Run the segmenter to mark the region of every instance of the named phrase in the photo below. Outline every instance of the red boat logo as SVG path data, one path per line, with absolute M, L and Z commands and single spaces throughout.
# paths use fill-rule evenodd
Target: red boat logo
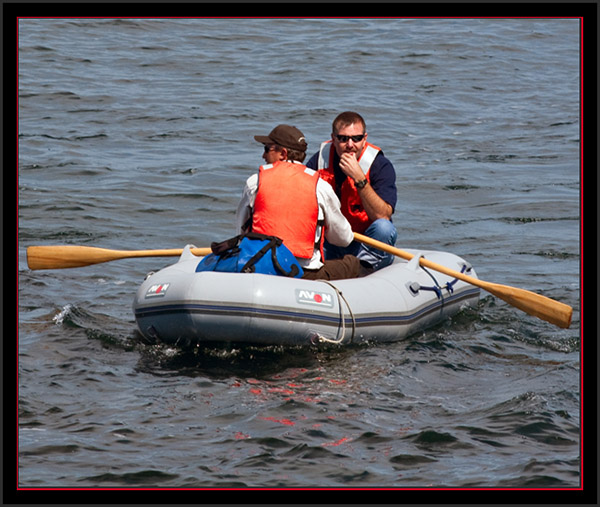
M 334 306 L 334 298 L 332 294 L 324 292 L 315 291 L 299 289 L 296 289 L 296 299 L 298 303 L 320 306 L 325 306 L 331 308 Z

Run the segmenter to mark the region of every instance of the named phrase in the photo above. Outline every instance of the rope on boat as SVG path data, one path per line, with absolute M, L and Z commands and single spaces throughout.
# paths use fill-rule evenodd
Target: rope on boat
M 435 292 L 437 296 L 441 301 L 442 305 L 441 307 L 443 308 L 445 302 L 442 290 L 444 287 L 440 286 L 439 283 L 433 274 L 427 269 L 423 266 L 420 267 L 431 277 L 435 285 L 432 287 L 425 287 L 421 286 L 420 289 L 423 290 L 430 290 Z M 450 286 L 449 292 L 452 292 L 452 287 Z M 447 284 L 444 288 L 448 288 Z
M 459 280 L 455 278 L 452 282 L 447 282 L 444 286 L 440 286 L 439 283 L 433 274 L 427 269 L 423 266 L 421 266 L 424 272 L 428 274 L 431 277 L 435 284 L 434 286 L 430 287 L 421 286 L 419 285 L 416 291 L 411 287 L 411 289 L 415 294 L 419 290 L 427 290 L 435 292 L 437 296 L 441 301 L 443 307 L 445 302 L 442 290 L 446 289 L 450 295 L 454 292 L 454 286 L 457 282 Z M 470 270 L 470 267 L 464 264 L 460 272 L 463 273 Z
M 317 280 L 323 282 L 327 284 L 333 288 L 338 298 L 338 304 L 340 313 L 340 317 L 342 332 L 342 336 L 338 339 L 332 339 L 319 335 L 317 335 L 318 340 L 324 342 L 335 344 L 339 344 L 343 342 L 346 332 L 345 319 L 343 314 L 342 305 L 342 300 L 343 300 L 347 308 L 352 321 L 352 334 L 350 340 L 351 343 L 354 339 L 356 324 L 354 315 L 350 306 L 348 302 L 341 291 L 333 284 L 326 280 Z

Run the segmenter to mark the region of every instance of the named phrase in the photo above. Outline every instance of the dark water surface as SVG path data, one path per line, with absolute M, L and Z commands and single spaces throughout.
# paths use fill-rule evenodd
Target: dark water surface
M 18 481 L 21 488 L 52 487 L 354 487 L 577 488 L 580 483 L 580 308 L 579 21 L 575 19 L 327 19 L 270 21 L 262 19 L 23 19 L 19 20 L 19 432 Z M 245 347 L 208 347 L 186 352 L 142 341 L 136 330 L 130 303 L 146 273 L 170 264 L 174 259 L 125 260 L 70 270 L 30 271 L 26 265 L 25 247 L 41 244 L 74 244 L 119 249 L 181 248 L 190 242 L 200 247 L 234 235 L 235 210 L 245 179 L 261 165 L 261 149 L 252 136 L 267 133 L 278 123 L 296 124 L 307 136 L 311 155 L 329 135 L 332 118 L 350 108 L 366 117 L 370 141 L 381 147 L 396 167 L 399 193 L 394 219 L 399 232 L 398 247 L 449 250 L 470 261 L 482 279 L 535 291 L 574 307 L 573 324 L 565 330 L 531 317 L 484 292 L 478 309 L 466 311 L 444 324 L 398 343 L 347 348 L 296 349 Z

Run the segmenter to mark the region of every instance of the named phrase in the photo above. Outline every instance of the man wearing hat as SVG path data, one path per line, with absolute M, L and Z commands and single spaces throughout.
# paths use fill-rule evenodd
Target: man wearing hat
M 340 201 L 329 184 L 319 177 L 318 173 L 302 164 L 306 154 L 307 142 L 301 131 L 291 125 L 278 125 L 266 136 L 254 136 L 256 141 L 264 145 L 263 158 L 267 164 L 260 166 L 258 173 L 248 177 L 237 212 L 237 226 L 241 233 L 250 231 L 279 237 L 294 255 L 304 270 L 304 278 L 329 280 L 358 277 L 360 270 L 360 263 L 354 255 L 347 255 L 342 258 L 324 262 L 323 245 L 325 238 L 330 243 L 341 247 L 348 246 L 354 239 L 350 224 L 340 211 Z

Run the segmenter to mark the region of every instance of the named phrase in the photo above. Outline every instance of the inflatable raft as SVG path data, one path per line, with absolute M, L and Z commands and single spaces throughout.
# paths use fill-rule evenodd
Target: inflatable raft
M 409 262 L 396 258 L 393 264 L 367 276 L 355 279 L 331 281 L 308 280 L 261 274 L 202 272 L 195 271 L 201 258 L 192 254 L 188 244 L 176 263 L 154 273 L 149 273 L 137 292 L 133 305 L 136 322 L 142 335 L 148 339 L 184 348 L 203 343 L 246 343 L 268 345 L 305 345 L 323 342 L 342 344 L 397 341 L 454 315 L 466 305 L 476 306 L 481 290 L 464 282 L 419 266 L 420 256 L 475 278 L 474 269 L 465 261 L 452 253 L 408 250 L 415 257 Z

